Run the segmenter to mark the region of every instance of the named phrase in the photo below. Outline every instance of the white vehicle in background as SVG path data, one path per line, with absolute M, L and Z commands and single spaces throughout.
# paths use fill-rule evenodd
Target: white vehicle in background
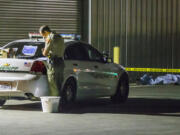
M 64 77 L 64 81 L 62 87 L 61 94 L 61 98 L 65 100 L 65 105 L 70 104 L 76 100 L 103 97 L 109 96 L 113 101 L 118 103 L 127 101 L 129 90 L 129 80 L 128 75 L 124 68 L 120 65 L 109 62 L 107 56 L 103 55 L 90 45 L 79 41 L 70 41 L 65 43 L 66 47 L 64 55 L 65 62 Z M 48 85 L 46 73 L 46 58 L 42 56 L 41 48 L 44 48 L 44 43 L 43 39 L 37 38 L 29 38 L 31 39 L 17 40 L 9 43 L 1 48 L 0 69 L 0 107 L 4 104 L 7 99 L 25 97 L 23 98 L 31 99 L 38 98 L 42 96 L 48 96 Z

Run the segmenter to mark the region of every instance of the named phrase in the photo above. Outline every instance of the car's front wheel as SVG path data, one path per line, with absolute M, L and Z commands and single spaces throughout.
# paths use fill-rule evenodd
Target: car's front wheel
M 76 96 L 76 83 L 74 79 L 73 78 L 69 78 L 71 79 L 68 79 L 64 86 L 63 91 L 62 91 L 60 100 L 59 105 L 59 111 L 62 112 L 67 111 L 73 104 L 75 100 Z
M 116 92 L 112 97 L 111 95 L 111 100 L 115 103 L 123 103 L 127 101 L 129 93 L 129 81 L 128 76 L 125 72 L 120 78 Z
M 0 99 L 0 106 L 3 106 L 5 104 L 6 100 L 4 99 Z

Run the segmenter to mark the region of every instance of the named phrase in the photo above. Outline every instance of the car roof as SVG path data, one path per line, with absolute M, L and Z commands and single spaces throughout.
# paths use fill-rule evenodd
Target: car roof
M 14 42 L 44 42 L 44 39 L 22 39 L 18 40 L 15 40 L 11 42 L 10 42 L 7 44 Z M 72 40 L 68 40 L 64 39 L 66 40 L 64 41 L 66 45 L 68 45 L 76 43 L 81 43 L 88 44 L 81 41 Z
M 4 47 L 8 46 L 13 43 L 22 42 L 33 42 L 40 43 L 44 43 L 44 39 L 40 38 L 35 38 L 37 39 L 32 38 L 34 39 L 25 39 L 15 40 L 11 42 L 10 42 L 2 47 L 2 48 L 6 48 Z M 65 38 L 65 45 L 66 47 L 72 45 L 76 44 L 77 46 L 77 44 L 80 45 L 90 45 L 87 43 L 82 41 L 76 40 L 66 40 Z
M 13 41 L 11 42 L 44 42 L 44 39 L 22 39 Z

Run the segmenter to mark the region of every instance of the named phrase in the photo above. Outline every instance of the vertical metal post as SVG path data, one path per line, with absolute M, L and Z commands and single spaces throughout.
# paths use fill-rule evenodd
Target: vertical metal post
M 88 43 L 91 44 L 91 24 L 92 22 L 91 23 L 92 17 L 92 11 L 91 13 L 92 1 L 90 0 L 88 2 Z
M 115 45 L 113 52 L 114 56 L 113 54 L 114 58 L 113 56 L 114 63 L 119 64 L 120 62 L 119 58 L 120 60 L 120 47 L 116 46 Z
M 126 3 L 126 62 L 125 66 L 128 66 L 128 7 L 129 1 L 127 0 Z

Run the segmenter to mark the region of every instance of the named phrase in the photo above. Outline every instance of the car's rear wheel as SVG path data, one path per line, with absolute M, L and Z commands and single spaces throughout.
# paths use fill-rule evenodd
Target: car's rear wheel
M 59 105 L 59 111 L 62 112 L 69 110 L 73 104 L 75 100 L 76 96 L 76 83 L 74 79 L 73 78 L 69 78 L 71 79 L 68 79 L 64 86 L 63 91 L 62 91 L 60 100 Z
M 3 106 L 5 104 L 6 100 L 4 99 L 0 99 L 0 106 Z
M 112 97 L 111 95 L 111 100 L 115 103 L 123 103 L 127 101 L 129 93 L 129 81 L 128 76 L 125 72 L 120 78 L 116 92 Z

